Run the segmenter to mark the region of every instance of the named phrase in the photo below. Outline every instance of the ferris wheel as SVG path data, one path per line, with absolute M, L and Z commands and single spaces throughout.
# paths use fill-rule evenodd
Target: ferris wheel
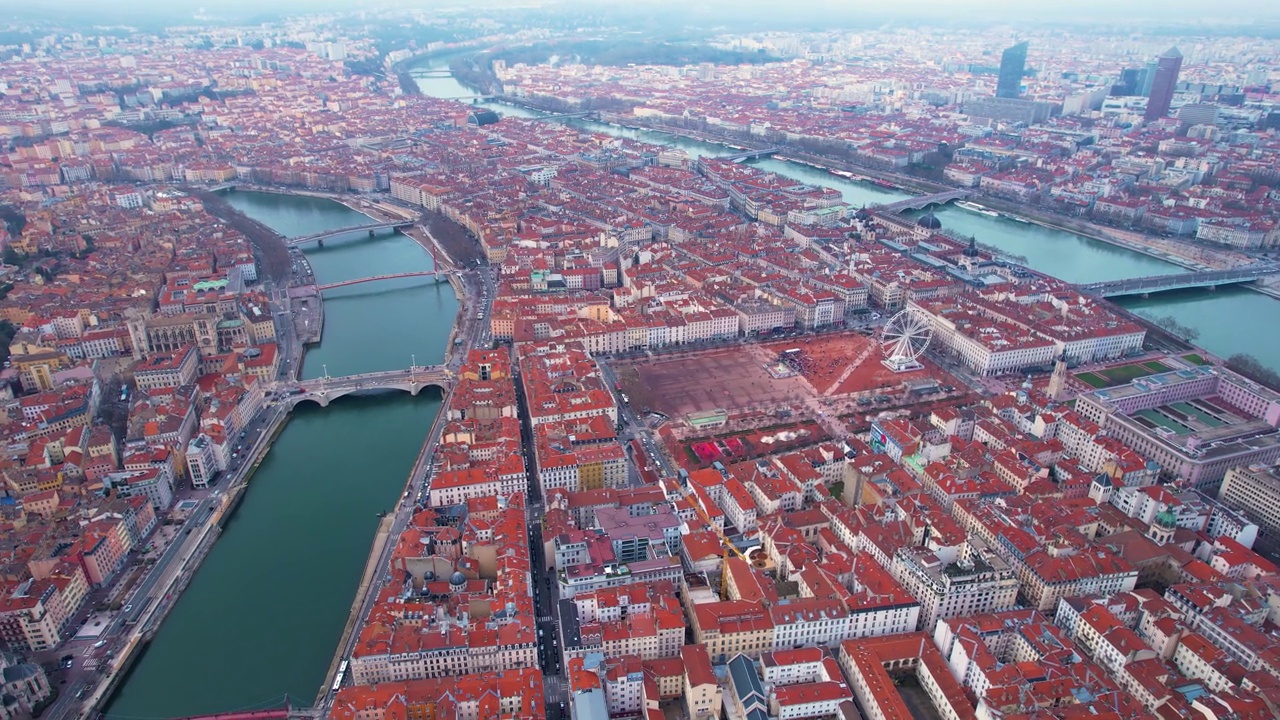
M 924 367 L 918 360 L 928 346 L 932 336 L 932 326 L 928 314 L 913 308 L 909 308 L 899 312 L 889 319 L 882 330 L 881 347 L 884 357 L 883 364 L 895 372 L 902 372 L 919 369 Z

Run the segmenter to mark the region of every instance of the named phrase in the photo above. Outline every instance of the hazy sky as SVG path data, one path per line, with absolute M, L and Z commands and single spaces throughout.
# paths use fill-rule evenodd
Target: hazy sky
M 859 0 L 815 0 L 799 5 L 771 0 L 703 0 L 694 3 L 669 0 L 568 0 L 566 4 L 608 12 L 607 8 L 671 9 L 674 21 L 695 8 L 701 12 L 692 13 L 701 16 L 721 9 L 739 19 L 758 14 L 762 17 L 780 14 L 795 16 L 798 12 L 817 18 L 828 15 L 834 19 L 856 15 L 880 17 L 958 18 L 974 20 L 1021 19 L 1058 19 L 1076 21 L 1135 19 L 1162 22 L 1209 19 L 1237 22 L 1280 18 L 1280 2 L 1256 0 L 1033 0 L 902 0 L 867 2 Z M 433 2 L 425 0 L 179 0 L 44 0 L 24 6 L 31 11 L 48 13 L 86 11 L 99 18 L 117 12 L 123 17 L 153 12 L 162 15 L 191 14 L 202 7 L 211 15 L 242 15 L 267 12 L 282 13 L 387 7 L 494 7 L 504 4 L 495 0 Z M 22 12 L 13 0 L 0 1 L 0 18 L 11 1 L 10 12 Z M 527 2 L 510 3 L 515 5 L 548 4 Z

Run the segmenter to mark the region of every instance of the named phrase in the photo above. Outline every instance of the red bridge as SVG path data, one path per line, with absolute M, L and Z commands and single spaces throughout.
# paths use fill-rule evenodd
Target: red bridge
M 370 282 L 403 278 L 422 277 L 435 277 L 438 279 L 448 274 L 447 271 L 437 270 L 423 271 L 380 275 L 353 279 L 316 286 L 318 291 L 323 291 L 353 285 Z

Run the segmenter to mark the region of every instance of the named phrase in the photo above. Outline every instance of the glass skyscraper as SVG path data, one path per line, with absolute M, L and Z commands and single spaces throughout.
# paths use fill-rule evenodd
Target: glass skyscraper
M 1028 47 L 1028 43 L 1024 41 L 1003 51 L 999 73 L 996 96 L 1002 98 L 1018 98 L 1024 73 Z

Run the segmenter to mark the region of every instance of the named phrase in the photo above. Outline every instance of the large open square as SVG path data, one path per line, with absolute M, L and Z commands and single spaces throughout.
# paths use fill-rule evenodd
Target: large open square
M 863 409 L 883 410 L 896 404 L 909 404 L 922 397 L 941 397 L 920 394 L 920 387 L 946 388 L 940 391 L 944 396 L 961 383 L 944 370 L 922 358 L 922 369 L 895 373 L 881 362 L 882 356 L 877 340 L 851 331 L 723 348 L 694 353 L 673 353 L 617 363 L 614 367 L 622 389 L 638 410 L 660 412 L 679 422 L 692 414 L 723 410 L 730 416 L 771 415 L 777 410 L 825 407 L 836 414 Z
M 775 377 L 766 370 L 770 357 L 757 346 L 737 346 L 698 353 L 679 353 L 619 364 L 615 368 L 623 392 L 628 394 L 636 409 L 660 412 L 678 420 L 691 413 L 721 409 L 731 411 L 801 402 L 815 394 L 812 386 L 801 376 Z

